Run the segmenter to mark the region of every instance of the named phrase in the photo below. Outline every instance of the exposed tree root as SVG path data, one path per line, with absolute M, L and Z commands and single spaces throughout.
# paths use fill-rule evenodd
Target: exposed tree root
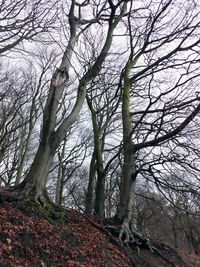
M 0 189 L 0 203 L 9 202 L 13 202 L 18 200 L 19 199 L 18 196 L 12 193 L 12 194 L 8 192 L 6 192 L 5 188 L 4 190 Z
M 161 258 L 166 262 L 167 266 L 173 266 L 175 267 L 175 264 L 171 261 L 170 257 L 175 257 L 180 261 L 181 265 L 182 266 L 186 266 L 184 262 L 183 262 L 178 254 L 171 248 L 170 248 L 163 244 L 164 245 L 159 245 L 155 242 L 151 242 L 151 240 L 135 230 L 131 230 L 128 226 L 127 224 L 123 224 L 122 223 L 121 228 L 119 228 L 113 225 L 106 225 L 106 229 L 114 236 L 119 237 L 122 245 L 124 248 L 128 247 L 130 248 L 137 249 L 138 253 L 138 256 L 140 256 L 140 250 L 143 249 L 149 249 L 152 253 L 157 255 Z M 169 253 L 168 257 L 164 255 Z
M 115 239 L 113 233 L 112 235 L 112 231 L 110 231 L 109 226 L 107 230 L 107 226 L 105 226 L 102 222 L 102 220 L 100 220 L 102 225 L 102 227 L 95 223 L 91 220 L 90 220 L 88 216 L 81 213 L 79 214 L 82 215 L 85 219 L 89 221 L 91 225 L 98 229 L 102 232 L 106 234 L 109 238 L 111 242 L 119 248 L 125 251 L 125 252 L 131 263 L 133 267 L 136 267 L 137 265 L 137 263 L 130 254 L 127 250 L 126 247 L 123 246 L 120 242 Z
M 139 254 L 140 247 L 141 248 L 145 248 L 150 249 L 153 253 L 155 249 L 148 238 L 142 235 L 142 234 L 135 230 L 130 230 L 130 228 L 123 225 L 123 227 L 119 228 L 114 226 L 108 225 L 106 225 L 106 228 L 115 236 L 119 237 L 121 244 L 125 246 L 130 246 L 137 249 Z
M 54 208 L 58 207 L 54 202 L 49 196 L 47 191 L 46 188 L 43 190 L 35 190 L 35 186 L 33 184 L 29 183 L 23 184 L 23 181 L 22 183 L 16 186 L 11 187 L 7 188 L 4 188 L 4 190 L 10 192 L 15 193 L 18 197 L 20 199 L 28 198 L 30 196 L 34 199 L 36 203 L 37 203 L 43 207 L 45 207 L 47 203 L 51 204 Z

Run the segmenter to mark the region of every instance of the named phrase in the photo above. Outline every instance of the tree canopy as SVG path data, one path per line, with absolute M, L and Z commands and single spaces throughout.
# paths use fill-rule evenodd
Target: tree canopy
M 200 153 L 199 138 L 199 125 L 200 97 L 199 93 L 200 29 L 200 6 L 197 0 L 179 1 L 170 0 L 120 1 L 111 0 L 89 1 L 28 1 L 2 1 L 0 9 L 0 54 L 1 60 L 0 71 L 0 182 L 1 186 L 25 196 L 31 196 L 44 207 L 48 201 L 53 205 L 62 205 L 74 207 L 89 214 L 94 213 L 102 217 L 111 218 L 121 224 L 119 236 L 123 242 L 137 242 L 137 238 L 142 239 L 145 232 L 155 233 L 148 221 L 148 212 L 156 215 L 160 205 L 168 207 L 163 216 L 171 221 L 174 244 L 180 245 L 177 236 L 185 235 L 197 254 L 200 246 L 199 237 L 195 237 L 189 226 L 199 223 L 199 158 Z M 149 212 L 141 203 L 142 198 L 145 204 L 153 198 Z

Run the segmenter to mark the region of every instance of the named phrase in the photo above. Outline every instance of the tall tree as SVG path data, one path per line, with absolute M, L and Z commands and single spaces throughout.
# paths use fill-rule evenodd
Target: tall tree
M 92 201 L 92 197 L 94 194 L 94 212 L 100 216 L 105 216 L 105 204 L 106 192 L 105 188 L 106 184 L 106 178 L 112 163 L 116 158 L 119 152 L 114 148 L 118 146 L 114 143 L 111 150 L 110 148 L 111 144 L 108 142 L 108 138 L 112 138 L 113 132 L 118 130 L 114 123 L 119 115 L 120 93 L 119 87 L 117 90 L 113 90 L 117 79 L 118 79 L 120 67 L 114 67 L 114 65 L 118 64 L 120 55 L 113 60 L 106 59 L 98 76 L 89 84 L 86 97 L 88 106 L 91 114 L 93 142 L 93 152 L 90 164 L 90 173 L 88 187 L 88 193 L 86 197 L 86 212 L 90 211 L 91 214 Z M 95 194 L 90 193 L 94 191 L 95 180 L 96 182 Z M 93 55 L 98 51 L 94 49 Z
M 58 0 L 46 2 L 41 0 L 37 1 L 21 0 L 23 1 L 1 1 L 0 8 L 1 19 L 0 20 L 0 55 L 14 48 L 19 48 L 19 44 L 20 44 L 24 41 L 29 41 L 34 39 L 39 34 L 43 34 L 49 32 L 55 22 L 57 16 L 58 10 L 57 8 L 58 4 Z M 42 41 L 42 39 L 39 40 Z
M 48 173 L 55 153 L 60 143 L 65 137 L 67 132 L 78 116 L 83 104 L 85 97 L 87 83 L 98 74 L 112 44 L 113 32 L 119 22 L 122 18 L 125 12 L 127 3 L 129 1 L 119 1 L 116 5 L 111 1 L 109 1 L 93 7 L 96 14 L 95 18 L 89 19 L 82 19 L 82 9 L 88 6 L 88 2 L 85 1 L 81 4 L 73 0 L 69 12 L 70 37 L 59 68 L 55 72 L 52 77 L 47 101 L 44 109 L 43 122 L 41 133 L 41 138 L 39 146 L 32 165 L 29 172 L 24 180 L 15 190 L 17 189 L 26 194 L 32 194 L 36 200 L 43 204 L 45 203 L 46 193 L 45 186 Z M 108 17 L 107 20 L 108 24 L 105 42 L 97 58 L 88 71 L 79 79 L 78 92 L 75 104 L 71 112 L 68 117 L 64 118 L 61 124 L 56 129 L 57 108 L 65 88 L 69 79 L 69 70 L 71 66 L 73 52 L 78 39 L 82 32 L 92 25 L 94 23 L 99 22 L 103 14 Z M 74 16 L 76 11 L 78 11 L 78 17 Z M 83 28 L 79 29 L 82 24 Z
M 112 124 L 111 120 L 117 110 L 118 106 L 119 99 L 116 94 L 113 96 L 110 95 L 107 88 L 100 93 L 99 98 L 101 99 L 103 98 L 103 94 L 105 94 L 106 100 L 105 102 L 97 101 L 94 96 L 92 101 L 88 94 L 86 97 L 89 109 L 91 113 L 93 130 L 94 139 L 93 144 L 94 142 L 94 151 L 91 160 L 90 168 L 89 187 L 88 189 L 89 191 L 88 195 L 92 197 L 90 185 L 94 184 L 95 174 L 97 174 L 97 179 L 95 195 L 94 212 L 100 216 L 104 216 L 105 212 L 105 192 L 106 176 L 109 170 L 109 168 L 112 162 L 117 156 L 117 154 L 112 155 L 110 159 L 106 163 L 102 156 L 104 152 L 106 139 L 109 134 L 109 124 Z M 98 109 L 94 109 L 94 102 L 101 103 L 101 105 L 95 104 Z M 91 205 L 88 200 L 87 200 L 89 205 Z M 98 95 L 97 91 L 96 93 L 97 97 Z M 90 198 L 90 203 L 92 201 Z M 85 208 L 88 210 L 88 207 Z M 117 102 L 114 104 L 112 103 Z
M 133 232 L 137 233 L 134 217 L 134 210 L 135 192 L 137 177 L 139 171 L 137 167 L 137 159 L 145 148 L 151 148 L 148 153 L 150 154 L 153 148 L 171 142 L 176 138 L 180 138 L 181 133 L 198 114 L 200 110 L 199 98 L 197 93 L 198 88 L 191 82 L 198 79 L 198 71 L 197 60 L 199 57 L 199 38 L 196 37 L 199 33 L 200 26 L 198 18 L 200 11 L 195 9 L 196 3 L 192 1 L 176 3 L 172 1 L 162 1 L 158 4 L 150 4 L 144 3 L 134 14 L 134 2 L 131 2 L 127 24 L 127 31 L 129 34 L 129 49 L 130 53 L 125 67 L 122 73 L 123 79 L 123 98 L 122 103 L 123 137 L 123 151 L 124 159 L 123 172 L 120 193 L 120 201 L 118 217 L 122 222 L 120 234 L 120 238 L 127 242 L 134 239 Z M 174 10 L 179 10 L 180 7 L 183 14 L 174 15 Z M 148 170 L 153 177 L 151 167 Z M 172 79 L 171 73 L 174 73 L 174 78 Z M 138 23 L 141 27 L 136 26 Z

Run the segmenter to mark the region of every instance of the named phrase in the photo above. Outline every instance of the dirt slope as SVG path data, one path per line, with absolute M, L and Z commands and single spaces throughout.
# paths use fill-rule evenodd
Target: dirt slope
M 200 266 L 200 258 L 185 254 L 182 256 L 178 255 L 176 251 L 161 242 L 157 242 L 153 241 L 153 245 L 159 250 L 160 255 L 153 254 L 147 249 L 141 249 L 140 256 L 137 250 L 124 249 L 120 244 L 116 238 L 112 237 L 102 224 L 100 219 L 96 217 L 88 217 L 76 211 L 54 210 L 50 206 L 44 209 L 30 201 L 19 200 L 16 195 L 0 190 L 0 266 L 21 266 L 25 267 L 36 266 L 88 266 L 109 266 L 143 266 L 141 267 L 150 266 L 182 266 L 195 267 Z

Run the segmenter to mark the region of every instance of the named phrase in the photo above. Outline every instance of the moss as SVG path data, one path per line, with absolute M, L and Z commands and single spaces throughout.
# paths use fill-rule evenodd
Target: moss
M 102 242 L 101 246 L 105 252 L 106 256 L 111 260 L 113 260 L 113 256 L 111 251 L 107 248 L 107 244 L 103 243 Z
M 57 206 L 55 207 L 52 205 L 48 203 L 47 203 L 45 207 L 43 207 L 38 203 L 36 202 L 32 196 L 28 196 L 26 200 L 26 206 L 24 205 L 22 205 L 19 207 L 22 212 L 28 215 L 35 215 L 36 217 L 48 220 L 49 222 L 53 224 L 57 224 L 60 226 L 64 226 L 64 225 L 69 223 L 70 221 L 69 217 L 66 214 L 66 210 L 62 207 Z
M 112 260 L 113 260 L 113 256 L 111 252 L 107 250 L 106 253 L 107 257 Z

